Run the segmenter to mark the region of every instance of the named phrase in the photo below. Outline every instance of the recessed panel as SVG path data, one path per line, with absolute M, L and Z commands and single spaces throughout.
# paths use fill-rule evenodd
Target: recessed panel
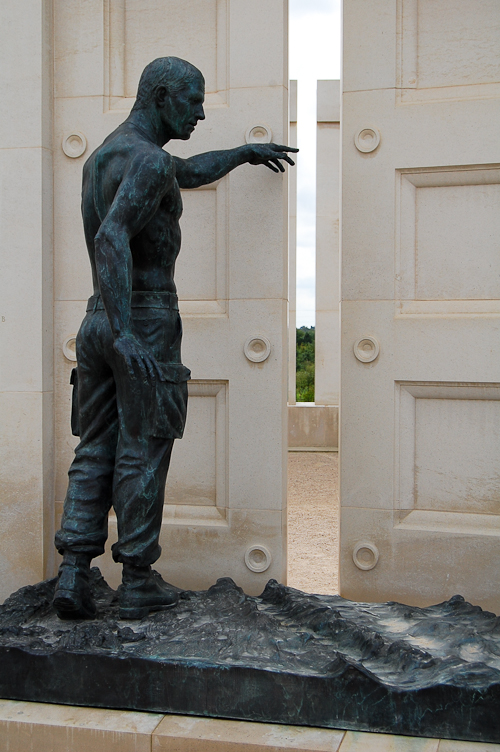
M 439 99 L 462 99 L 498 96 L 500 92 L 500 4 L 496 0 L 399 0 L 400 31 L 400 46 L 399 71 L 402 101 L 427 101 Z
M 500 514 L 500 401 L 489 400 L 416 399 L 415 438 L 415 508 L 421 510 L 463 512 L 477 514 Z
M 415 251 L 416 273 L 416 299 L 421 300 L 491 299 L 500 298 L 500 184 L 460 185 L 416 188 L 416 246 Z
M 141 73 L 145 66 L 158 57 L 173 56 L 187 60 L 200 69 L 204 76 L 209 103 L 223 103 L 226 85 L 227 37 L 227 0 L 149 0 L 148 4 L 141 0 L 107 0 L 105 11 L 105 30 L 107 58 L 107 86 L 111 109 L 123 109 L 128 107 L 135 96 Z
M 500 312 L 500 170 L 496 164 L 483 167 L 448 168 L 399 172 L 397 190 L 398 202 L 397 219 L 398 229 L 396 247 L 396 297 L 399 313 L 434 314 L 471 314 Z
M 396 385 L 398 415 L 396 419 L 397 435 L 396 509 L 433 528 L 460 524 L 463 528 L 464 514 L 478 528 L 487 526 L 488 515 L 500 515 L 500 385 L 495 383 L 406 382 L 402 382 Z
M 182 440 L 175 441 L 165 494 L 166 505 L 225 506 L 226 428 L 226 384 L 222 382 L 209 382 L 197 381 L 189 383 L 188 417 L 185 432 Z
M 427 0 L 418 0 L 418 86 L 422 88 L 441 86 L 456 86 L 500 82 L 500 3 L 496 0 Z
M 125 0 L 125 27 L 126 41 L 125 64 L 125 97 L 135 96 L 140 75 L 145 65 L 158 57 L 173 55 L 187 60 L 203 71 L 208 91 L 216 91 L 217 5 L 217 0 L 148 0 L 147 4 L 142 0 Z

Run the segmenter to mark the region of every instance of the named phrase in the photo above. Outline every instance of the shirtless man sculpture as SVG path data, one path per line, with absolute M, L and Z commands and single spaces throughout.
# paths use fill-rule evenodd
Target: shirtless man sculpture
M 179 222 L 182 210 L 180 190 L 194 188 L 216 181 L 241 164 L 265 165 L 276 173 L 285 169 L 280 160 L 294 164 L 287 153 L 296 149 L 274 144 L 251 144 L 229 150 L 205 153 L 185 160 L 169 155 L 162 147 L 172 139 L 188 140 L 199 120 L 204 120 L 204 78 L 198 69 L 181 59 L 166 56 L 150 63 L 141 75 L 136 102 L 127 120 L 116 129 L 88 159 L 83 170 L 82 209 L 85 236 L 92 269 L 94 291 L 77 337 L 77 364 L 72 428 L 80 438 L 71 467 L 61 527 L 54 541 L 63 558 L 53 603 L 60 619 L 91 618 L 97 613 L 89 585 L 90 561 L 104 552 L 109 509 L 113 506 L 118 521 L 118 541 L 112 547 L 113 559 L 123 565 L 122 584 L 119 589 L 120 617 L 133 619 L 175 605 L 178 594 L 150 567 L 160 556 L 159 540 L 165 483 L 174 439 L 182 437 L 186 417 L 188 369 L 181 364 L 181 325 L 173 273 L 181 241 Z

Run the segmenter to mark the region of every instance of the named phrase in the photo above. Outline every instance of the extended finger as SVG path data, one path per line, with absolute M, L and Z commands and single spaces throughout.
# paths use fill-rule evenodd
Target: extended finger
M 125 368 L 127 369 L 128 373 L 128 374 L 131 378 L 135 378 L 134 368 L 132 364 L 132 361 L 129 354 L 126 352 L 121 352 L 121 350 L 117 350 L 120 354 L 125 362 Z
M 142 356 L 139 355 L 135 355 L 134 358 L 135 362 L 137 365 L 140 371 L 141 375 L 144 380 L 147 380 L 147 373 L 146 368 L 142 359 Z
M 279 162 L 278 158 L 273 158 L 271 161 L 277 166 L 280 172 L 285 172 L 285 169 L 283 165 Z
M 287 162 L 289 164 L 293 166 L 296 163 L 286 154 L 281 154 L 277 156 L 279 157 L 278 158 L 283 160 Z
M 265 162 L 263 164 L 274 172 L 277 173 L 279 172 L 279 170 L 275 168 L 275 167 L 271 165 L 269 161 Z
M 135 378 L 135 373 L 133 367 L 132 361 L 130 357 L 131 356 L 124 354 L 126 355 L 123 355 L 129 375 L 131 378 Z
M 295 153 L 299 151 L 299 149 L 295 147 L 291 147 L 286 145 L 281 145 L 273 144 L 273 147 L 277 150 L 287 152 L 293 152 Z
M 159 364 L 156 359 L 151 359 L 151 363 L 154 368 L 156 372 L 155 376 L 158 376 L 161 381 L 165 381 L 166 380 L 162 370 Z
M 151 360 L 149 357 L 143 356 L 143 363 L 144 363 L 147 370 L 147 374 L 150 379 L 153 380 L 155 379 L 156 375 L 155 371 L 152 364 Z

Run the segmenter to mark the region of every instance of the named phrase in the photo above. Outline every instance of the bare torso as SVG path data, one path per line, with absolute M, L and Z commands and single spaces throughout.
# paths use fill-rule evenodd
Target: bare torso
M 94 240 L 109 210 L 133 160 L 139 157 L 146 158 L 161 148 L 148 140 L 131 122 L 126 122 L 114 131 L 86 162 L 83 173 L 82 204 L 83 221 L 87 247 L 91 263 L 94 289 L 94 294 L 100 293 L 96 265 Z M 168 292 L 176 292 L 174 280 L 175 263 L 181 244 L 180 217 L 182 213 L 182 202 L 179 186 L 175 177 L 166 186 L 166 190 L 154 215 L 138 233 L 130 239 L 130 249 L 132 257 L 132 289 Z M 172 171 L 176 170 L 172 159 Z
M 191 189 L 213 183 L 243 163 L 264 164 L 275 172 L 284 171 L 280 159 L 293 163 L 286 153 L 290 148 L 273 144 L 240 146 L 234 149 L 200 154 L 186 160 L 171 156 L 161 147 L 173 138 L 188 140 L 199 119 L 204 119 L 203 105 L 204 89 L 202 80 L 195 80 L 173 95 L 168 94 L 165 87 L 159 87 L 156 98 L 148 107 L 133 109 L 128 119 L 112 133 L 85 163 L 83 174 L 82 207 L 83 223 L 93 276 L 94 294 L 100 294 L 112 333 L 115 351 L 122 357 L 130 376 L 134 377 L 134 363 L 145 378 L 164 377 L 159 366 L 147 345 L 136 338 L 132 323 L 132 293 L 144 291 L 175 293 L 174 272 L 181 241 L 179 221 L 182 211 L 180 188 Z

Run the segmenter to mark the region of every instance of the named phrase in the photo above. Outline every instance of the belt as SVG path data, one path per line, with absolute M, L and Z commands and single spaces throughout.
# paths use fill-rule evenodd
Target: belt
M 133 291 L 131 297 L 131 308 L 156 308 L 178 310 L 178 298 L 175 293 L 167 292 L 139 291 Z M 94 295 L 89 298 L 87 306 L 87 312 L 94 312 L 98 310 L 105 310 L 101 295 Z

